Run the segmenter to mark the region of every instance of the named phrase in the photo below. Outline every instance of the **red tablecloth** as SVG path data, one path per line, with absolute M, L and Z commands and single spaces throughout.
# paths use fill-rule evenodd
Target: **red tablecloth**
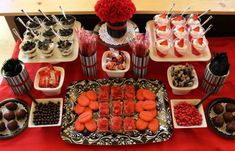
M 95 150 L 99 151 L 110 150 L 142 150 L 140 151 L 147 150 L 178 150 L 182 151 L 187 150 L 187 151 L 200 150 L 235 150 L 234 146 L 235 144 L 234 140 L 222 138 L 213 132 L 210 128 L 192 129 L 174 129 L 172 137 L 168 141 L 159 143 L 128 146 L 106 146 L 78 145 L 68 144 L 61 139 L 60 134 L 60 127 L 55 127 L 51 128 L 28 128 L 21 134 L 13 138 L 4 140 L 0 140 L 0 151 L 8 151 L 22 150 L 26 151 L 37 150 L 70 150 L 68 151 L 77 150 L 81 151 L 84 150 Z M 235 61 L 232 59 L 235 58 L 235 37 L 227 37 L 225 38 L 209 38 L 211 52 L 227 52 L 231 65 L 231 70 L 230 75 L 221 91 L 217 94 L 210 97 L 204 105 L 204 110 L 210 101 L 218 97 L 228 97 L 235 98 L 234 88 L 235 90 L 235 74 L 233 69 L 235 69 Z M 165 84 L 168 94 L 168 99 L 179 98 L 201 98 L 206 94 L 199 88 L 184 96 L 177 96 L 173 95 L 167 81 L 166 70 L 172 63 L 159 63 L 150 61 L 148 68 L 148 74 L 145 78 L 149 78 L 161 80 Z M 84 79 L 88 78 L 82 75 L 80 60 L 77 59 L 73 62 L 55 64 L 64 67 L 66 74 L 62 92 L 58 97 L 62 97 L 64 98 L 67 86 L 73 81 Z M 18 97 L 23 99 L 31 105 L 31 100 L 26 97 L 14 96 L 4 80 L 0 87 L 0 100 L 12 97 Z M 96 78 L 105 78 L 108 76 L 101 70 L 101 55 L 107 48 L 101 45 L 98 45 L 98 73 Z M 199 79 L 200 84 L 204 69 L 207 63 L 205 62 L 192 62 L 197 72 Z M 33 79 L 38 68 L 47 65 L 45 64 L 26 64 L 26 67 L 30 75 L 31 79 Z M 36 98 L 46 98 L 46 96 L 40 92 L 33 89 L 32 92 Z M 19 43 L 18 41 L 13 56 L 14 57 L 18 56 L 19 47 L 18 49 Z M 129 78 L 133 76 L 131 69 L 124 77 Z

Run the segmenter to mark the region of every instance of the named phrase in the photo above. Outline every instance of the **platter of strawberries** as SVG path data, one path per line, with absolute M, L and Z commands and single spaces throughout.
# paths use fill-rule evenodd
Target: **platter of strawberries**
M 150 58 L 155 61 L 160 62 L 169 62 L 202 61 L 206 61 L 210 60 L 211 56 L 208 42 L 204 34 L 210 29 L 205 30 L 200 22 L 200 20 L 197 15 L 193 14 L 188 17 L 185 17 L 181 15 L 177 15 L 169 17 L 169 15 L 163 13 L 155 16 L 154 20 L 148 21 L 146 25 L 146 29 L 150 36 Z
M 171 137 L 173 129 L 167 97 L 166 90 L 160 81 L 143 79 L 136 80 L 132 79 L 109 79 L 89 80 L 85 80 L 74 82 L 67 88 L 65 105 L 62 119 L 61 138 L 68 143 L 79 144 L 111 145 L 123 145 L 140 144 L 160 142 L 168 140 Z

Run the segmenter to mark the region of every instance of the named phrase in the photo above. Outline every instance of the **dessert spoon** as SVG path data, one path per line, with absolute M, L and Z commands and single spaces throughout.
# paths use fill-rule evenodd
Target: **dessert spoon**
M 39 9 L 38 11 L 49 21 L 51 20 L 46 16 L 46 14 Z
M 200 102 L 195 105 L 194 104 L 195 108 L 198 108 L 207 98 L 213 94 L 214 94 L 214 93 L 216 89 L 217 88 L 214 88 L 212 89 L 202 98 Z
M 29 13 L 27 13 L 22 9 L 20 10 L 27 16 L 30 21 L 35 22 L 28 14 Z
M 21 37 L 15 28 L 12 28 L 12 32 L 22 41 L 22 38 Z
M 62 6 L 59 6 L 60 9 L 62 13 L 66 20 L 67 20 L 67 18 L 63 9 Z
M 205 24 L 213 18 L 213 16 L 209 16 L 202 24 L 201 26 L 205 25 Z
M 198 18 L 199 18 L 211 11 L 211 9 L 208 9 L 208 10 L 199 15 Z

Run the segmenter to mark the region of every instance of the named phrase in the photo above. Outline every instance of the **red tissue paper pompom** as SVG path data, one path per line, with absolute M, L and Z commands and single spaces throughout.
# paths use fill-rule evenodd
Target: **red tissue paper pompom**
M 113 23 L 119 22 L 123 22 L 128 20 L 132 17 L 136 10 L 135 6 L 132 2 L 131 0 L 98 0 L 95 6 L 95 11 L 97 16 L 103 21 Z

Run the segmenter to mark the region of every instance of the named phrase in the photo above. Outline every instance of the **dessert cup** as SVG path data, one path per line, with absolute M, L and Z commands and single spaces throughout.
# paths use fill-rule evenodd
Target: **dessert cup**
M 175 38 L 182 39 L 180 38 L 187 39 L 188 39 L 189 35 L 189 34 L 186 27 L 184 26 L 178 26 L 173 29 L 174 40 Z
M 185 26 L 186 20 L 183 16 L 179 15 L 174 15 L 176 16 L 172 16 L 170 20 L 171 22 L 171 27 L 173 28 L 177 26 Z
M 204 28 L 203 28 L 200 26 L 195 26 L 191 28 L 190 29 L 190 39 L 196 39 L 200 38 L 204 36 Z
M 55 47 L 53 41 L 50 40 L 50 39 L 46 39 L 42 41 L 39 41 L 38 44 L 38 48 L 42 53 L 44 57 L 48 58 L 52 56 L 53 55 L 54 47 Z
M 51 25 L 53 28 L 56 26 L 56 22 L 54 18 L 52 17 L 47 17 L 51 20 L 48 20 L 46 17 L 43 21 L 44 26 L 48 29 L 50 29 Z
M 61 24 L 66 28 L 72 28 L 74 26 L 76 19 L 75 17 L 70 15 L 66 15 L 66 19 L 64 16 L 60 19 Z
M 153 20 L 154 20 L 156 26 L 169 26 L 170 21 L 167 15 L 168 14 L 162 13 L 164 14 L 159 14 L 154 16 Z
M 208 41 L 204 38 L 200 38 L 196 39 L 192 39 L 192 54 L 196 55 L 197 56 L 198 56 L 204 53 L 208 45 Z
M 61 42 L 61 40 L 56 44 L 58 44 L 58 48 L 60 51 L 62 56 L 67 56 L 71 54 L 73 49 L 73 41 L 66 40 L 62 40 Z
M 74 33 L 72 28 L 68 28 L 62 29 L 64 28 L 60 29 L 59 30 L 59 34 L 63 41 L 64 40 L 73 40 L 74 36 Z
M 169 27 L 165 26 L 158 26 L 156 30 L 156 37 L 159 38 L 171 38 L 172 34 L 171 29 Z
M 37 55 L 36 50 L 36 43 L 33 41 L 26 41 L 24 42 L 20 45 L 20 47 L 21 49 L 24 54 L 30 59 L 36 56 Z
M 45 31 L 42 33 L 42 36 L 46 39 L 52 39 L 56 36 L 53 32 L 52 29 L 49 29 Z
M 195 14 L 191 14 L 193 15 L 188 16 L 187 22 L 187 26 L 189 27 L 200 26 L 201 25 L 200 21 L 201 22 L 200 18 L 197 17 L 199 16 Z
M 190 46 L 190 44 L 188 40 L 186 39 L 176 39 L 174 43 L 174 53 L 176 57 L 183 57 L 188 50 L 189 50 Z
M 162 38 L 159 39 L 158 38 L 155 44 L 156 44 L 156 52 L 158 56 L 163 57 L 167 56 L 168 52 L 172 49 L 172 45 L 173 45 L 171 40 Z

